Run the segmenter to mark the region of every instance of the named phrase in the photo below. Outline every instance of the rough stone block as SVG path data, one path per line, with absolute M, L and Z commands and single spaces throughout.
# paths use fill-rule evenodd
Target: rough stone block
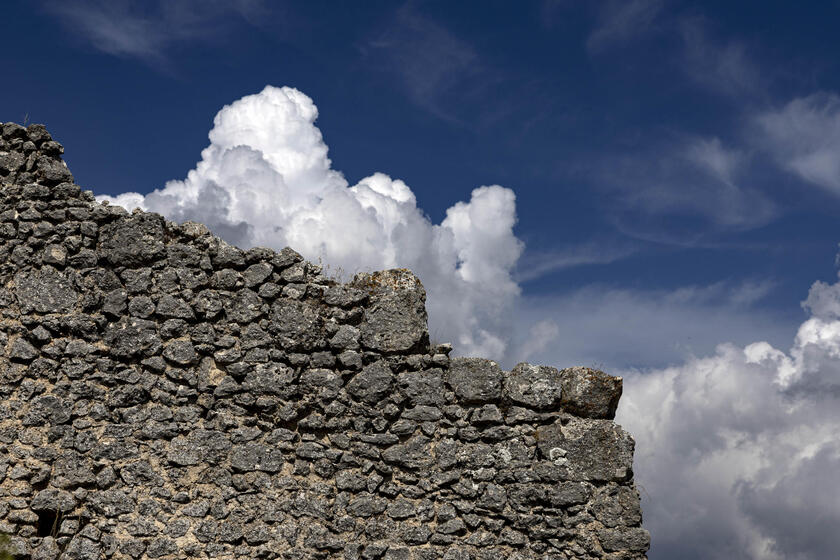
M 73 286 L 66 276 L 51 266 L 44 266 L 40 270 L 20 273 L 15 276 L 15 291 L 21 311 L 25 313 L 31 310 L 41 313 L 59 313 L 66 312 L 73 308 L 79 299 L 79 293 Z
M 453 358 L 451 362 L 447 377 L 447 382 L 459 399 L 466 403 L 478 403 L 495 402 L 501 399 L 504 374 L 497 363 L 483 358 Z
M 560 373 L 556 368 L 525 363 L 520 363 L 510 372 L 506 375 L 504 385 L 504 393 L 506 398 L 514 403 L 540 410 L 555 409 L 560 402 L 561 398 L 561 378 Z
M 613 419 L 622 393 L 622 378 L 611 376 L 601 371 L 583 367 L 573 367 L 560 370 L 562 389 L 561 404 L 564 409 L 573 414 L 587 418 L 600 418 Z
M 632 476 L 632 463 L 634 444 L 632 437 L 619 426 L 608 420 L 572 418 L 564 425 L 559 421 L 549 426 L 539 428 L 535 435 L 541 456 L 558 466 L 566 468 L 568 480 L 602 482 L 624 482 Z
M 115 266 L 138 267 L 152 262 L 166 256 L 164 242 L 163 218 L 156 214 L 142 213 L 119 219 L 102 227 L 100 234 L 100 252 L 108 262 Z
M 366 274 L 357 274 L 352 283 L 353 287 L 367 291 L 370 296 L 370 303 L 365 312 L 361 327 L 361 344 L 367 348 L 385 353 L 406 352 L 413 350 L 425 351 L 428 346 L 427 316 L 425 306 L 425 290 L 417 276 L 405 269 L 394 269 Z

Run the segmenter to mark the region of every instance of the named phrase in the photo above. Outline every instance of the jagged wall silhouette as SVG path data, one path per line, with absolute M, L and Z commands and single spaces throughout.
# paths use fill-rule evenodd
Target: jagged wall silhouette
M 429 345 L 423 285 L 409 270 L 395 270 L 358 275 L 348 285 L 334 282 L 292 250 L 239 249 L 226 244 L 198 223 L 174 224 L 157 215 L 97 203 L 90 192 L 82 192 L 61 159 L 63 149 L 42 126 L 5 123 L 0 141 L 0 526 L 19 558 L 48 559 L 152 558 L 413 559 L 643 559 L 649 543 L 632 478 L 633 439 L 612 421 L 621 391 L 621 380 L 587 368 L 563 369 L 523 364 L 506 373 L 494 362 L 478 358 L 449 358 L 450 345 Z

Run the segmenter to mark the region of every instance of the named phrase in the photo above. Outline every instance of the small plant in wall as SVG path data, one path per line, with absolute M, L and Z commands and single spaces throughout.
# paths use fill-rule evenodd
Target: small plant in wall
M 0 534 L 0 560 L 15 560 L 10 550 L 10 539 L 8 535 L 4 534 Z

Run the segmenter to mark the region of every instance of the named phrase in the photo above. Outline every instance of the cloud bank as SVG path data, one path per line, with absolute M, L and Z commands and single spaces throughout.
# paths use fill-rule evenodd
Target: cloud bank
M 563 367 L 571 364 L 597 367 L 611 373 L 632 368 L 656 369 L 712 353 L 723 340 L 746 345 L 760 337 L 779 344 L 789 340 L 794 333 L 796 320 L 780 312 L 766 309 L 761 305 L 774 289 L 774 284 L 766 281 L 727 282 L 698 286 L 685 286 L 675 289 L 637 289 L 618 286 L 591 284 L 562 294 L 524 295 L 513 319 L 524 340 L 512 345 L 509 363 L 524 360 Z
M 307 257 L 348 275 L 361 271 L 407 266 L 421 277 L 427 290 L 431 336 L 438 341 L 454 341 L 457 352 L 502 359 L 510 336 L 507 318 L 520 291 L 511 273 L 524 247 L 513 232 L 516 216 L 514 191 L 495 185 L 474 188 L 469 201 L 453 204 L 440 224 L 433 224 L 417 205 L 414 192 L 402 181 L 377 172 L 351 186 L 340 172 L 332 169 L 327 147 L 315 122 L 319 112 L 311 99 L 296 89 L 267 86 L 262 92 L 244 97 L 219 111 L 209 134 L 210 144 L 201 154 L 201 160 L 184 180 L 169 181 L 163 188 L 147 194 L 125 193 L 115 197 L 99 197 L 130 209 L 137 207 L 162 214 L 175 221 L 200 220 L 226 240 L 240 246 L 292 247 Z
M 625 373 L 625 392 L 617 418 L 637 439 L 636 476 L 643 489 L 645 524 L 654 536 L 650 558 L 717 559 L 813 559 L 833 557 L 840 548 L 840 488 L 835 480 L 840 466 L 840 284 L 814 283 L 804 305 L 812 315 L 800 326 L 790 352 L 784 352 L 763 341 L 740 347 L 730 344 L 721 345 L 713 356 L 691 359 L 680 365 L 653 371 Z

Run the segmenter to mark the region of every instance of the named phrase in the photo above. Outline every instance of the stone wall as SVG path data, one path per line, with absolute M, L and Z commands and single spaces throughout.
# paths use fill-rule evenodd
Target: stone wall
M 40 559 L 160 558 L 403 559 L 643 559 L 649 543 L 632 478 L 633 439 L 612 421 L 621 391 L 621 379 L 587 368 L 564 369 L 520 364 L 508 373 L 488 359 L 449 357 L 450 345 L 429 345 L 424 288 L 409 270 L 395 270 L 358 275 L 347 285 L 330 280 L 293 250 L 239 249 L 226 244 L 198 223 L 174 224 L 157 215 L 100 204 L 78 187 L 60 157 L 63 150 L 39 124 L 25 128 L 7 122 L 0 141 L 0 531 L 9 535 L 17 557 Z

